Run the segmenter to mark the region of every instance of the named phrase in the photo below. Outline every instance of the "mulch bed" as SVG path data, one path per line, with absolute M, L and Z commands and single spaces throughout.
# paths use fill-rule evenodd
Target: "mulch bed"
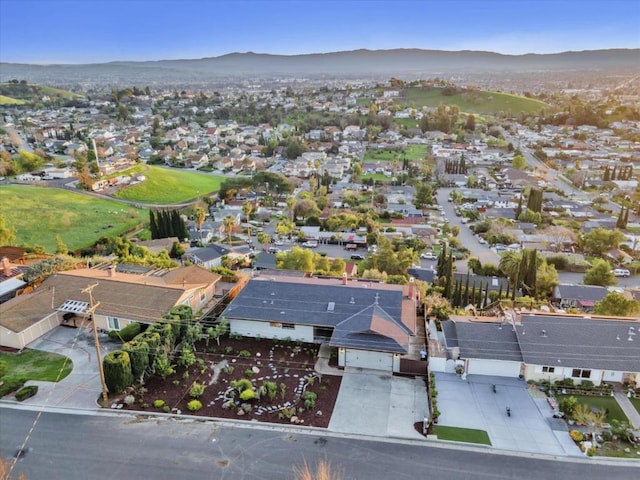
M 119 403 L 123 410 L 128 410 L 178 413 L 221 418 L 229 418 L 274 423 L 296 424 L 327 428 L 332 414 L 342 378 L 338 376 L 318 375 L 314 370 L 318 348 L 316 344 L 303 344 L 295 342 L 243 337 L 236 339 L 220 338 L 220 346 L 212 339 L 208 345 L 203 341 L 196 344 L 197 362 L 188 368 L 176 366 L 176 372 L 165 379 L 155 376 L 148 378 L 142 388 L 137 387 L 128 393 L 136 399 L 130 406 L 123 402 L 126 394 L 111 399 L 111 403 Z M 235 394 L 235 405 L 231 409 L 228 401 L 231 382 L 243 378 L 251 380 L 254 387 L 258 388 L 266 381 L 276 382 L 278 386 L 277 395 L 271 401 L 266 397 L 243 402 Z M 197 399 L 204 405 L 197 412 L 190 412 L 186 406 L 190 400 L 189 390 L 195 381 L 207 385 L 203 395 Z M 311 391 L 317 395 L 314 407 L 306 408 L 300 396 L 303 391 Z M 225 361 L 229 368 L 218 368 L 219 376 L 213 384 L 214 365 L 220 365 Z M 164 400 L 166 407 L 153 407 L 154 400 Z M 291 413 L 297 417 L 297 421 L 291 422 Z M 243 403 L 252 406 L 244 409 L 240 408 Z M 254 369 L 251 375 L 246 371 Z

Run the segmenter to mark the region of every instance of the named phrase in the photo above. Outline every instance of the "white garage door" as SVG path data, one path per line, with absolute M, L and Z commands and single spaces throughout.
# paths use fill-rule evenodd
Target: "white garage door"
M 488 375 L 497 376 L 513 377 L 514 378 L 518 377 L 520 373 L 520 362 L 498 361 L 494 360 L 470 359 L 468 365 L 468 374 Z
M 388 371 L 392 371 L 393 359 L 393 354 L 359 350 L 347 349 L 345 356 L 345 367 L 355 367 Z

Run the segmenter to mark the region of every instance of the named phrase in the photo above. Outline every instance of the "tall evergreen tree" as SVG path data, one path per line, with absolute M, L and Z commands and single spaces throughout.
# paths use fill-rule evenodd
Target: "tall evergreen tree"
M 462 303 L 465 307 L 469 302 L 469 283 L 470 277 L 469 272 L 467 272 L 466 281 L 464 292 L 462 299 Z
M 150 222 L 151 238 L 153 239 L 157 239 L 159 238 L 158 233 L 158 229 L 154 212 L 151 208 L 149 211 Z

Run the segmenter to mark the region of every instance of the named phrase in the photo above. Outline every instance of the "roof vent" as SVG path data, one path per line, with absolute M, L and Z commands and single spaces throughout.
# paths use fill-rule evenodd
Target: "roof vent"
M 541 332 L 541 337 L 545 338 L 549 335 L 547 335 L 547 331 L 543 329 Z
M 271 292 L 270 294 L 271 296 L 275 296 L 276 295 L 275 292 Z
M 335 302 L 329 302 L 327 307 L 327 311 L 329 312 L 333 312 L 335 309 Z
M 351 304 L 355 304 L 355 300 L 353 296 L 351 297 L 350 298 L 349 303 Z

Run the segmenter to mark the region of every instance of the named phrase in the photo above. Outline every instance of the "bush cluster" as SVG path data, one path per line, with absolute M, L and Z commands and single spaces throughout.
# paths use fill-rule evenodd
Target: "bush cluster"
M 31 385 L 20 388 L 15 395 L 16 400 L 20 402 L 36 395 L 38 391 L 38 385 Z
M 189 401 L 187 405 L 188 410 L 194 412 L 200 410 L 202 407 L 202 403 L 198 400 L 194 400 L 196 399 Z

